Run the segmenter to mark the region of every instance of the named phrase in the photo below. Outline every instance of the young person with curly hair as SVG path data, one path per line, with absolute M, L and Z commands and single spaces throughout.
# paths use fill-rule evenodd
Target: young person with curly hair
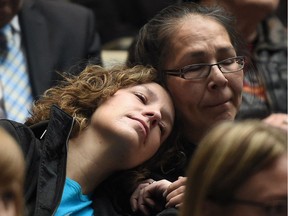
M 169 95 L 164 88 L 155 82 L 156 78 L 154 69 L 138 66 L 130 68 L 120 66 L 107 69 L 94 65 L 88 65 L 79 76 L 67 75 L 62 83 L 46 91 L 42 98 L 35 102 L 31 115 L 26 124 L 22 124 L 7 120 L 1 120 L 0 125 L 8 130 L 22 148 L 25 156 L 27 170 L 25 190 L 26 203 L 29 215 L 64 215 L 68 214 L 87 215 L 94 215 L 92 195 L 96 188 L 105 180 L 115 173 L 130 169 L 143 163 L 154 155 L 159 148 L 166 147 L 162 144 L 171 132 L 174 120 L 174 108 Z

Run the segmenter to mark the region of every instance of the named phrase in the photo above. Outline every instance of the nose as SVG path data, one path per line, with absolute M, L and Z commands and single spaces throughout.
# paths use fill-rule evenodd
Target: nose
M 144 115 L 148 118 L 148 122 L 149 122 L 151 127 L 155 127 L 154 126 L 158 125 L 158 124 L 161 119 L 161 112 L 159 111 L 157 111 L 153 110 L 155 111 L 150 111 L 145 113 Z
M 228 82 L 227 78 L 224 75 L 219 68 L 219 66 L 218 65 L 214 65 L 209 69 L 211 70 L 208 78 L 208 89 L 210 90 L 214 90 L 227 86 Z

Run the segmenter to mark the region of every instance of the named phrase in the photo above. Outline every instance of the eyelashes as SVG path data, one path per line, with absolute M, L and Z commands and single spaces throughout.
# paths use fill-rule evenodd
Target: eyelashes
M 133 93 L 137 96 L 135 97 L 139 97 L 137 98 L 144 104 L 148 103 L 147 102 L 147 97 L 143 94 L 139 92 L 138 92 Z
M 147 104 L 148 100 L 148 99 L 143 93 L 139 92 L 134 92 L 134 95 L 145 105 Z M 158 123 L 159 130 L 160 128 L 161 135 L 165 134 L 166 130 L 166 127 L 164 123 L 160 121 Z

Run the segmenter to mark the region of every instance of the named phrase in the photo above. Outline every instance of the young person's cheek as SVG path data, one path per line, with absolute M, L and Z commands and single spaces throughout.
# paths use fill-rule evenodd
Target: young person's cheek
M 162 140 L 161 139 L 161 133 L 156 129 L 158 128 L 153 128 L 150 133 L 150 136 L 146 147 L 151 149 L 150 150 L 150 151 L 154 151 L 155 152 L 154 155 L 160 147 L 161 145 Z

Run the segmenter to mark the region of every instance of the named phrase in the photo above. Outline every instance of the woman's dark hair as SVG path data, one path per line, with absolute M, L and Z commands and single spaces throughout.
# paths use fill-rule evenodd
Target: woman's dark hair
M 157 69 L 162 78 L 161 71 L 164 69 L 163 66 L 171 48 L 171 39 L 177 31 L 179 27 L 179 23 L 191 15 L 191 20 L 195 16 L 200 16 L 207 17 L 216 21 L 225 28 L 236 51 L 237 55 L 247 55 L 246 51 L 246 47 L 241 38 L 234 28 L 235 24 L 235 19 L 223 9 L 217 6 L 209 7 L 196 4 L 191 2 L 174 4 L 165 8 L 156 15 L 146 24 L 141 28 L 138 35 L 133 42 L 128 52 L 127 65 L 131 66 L 140 64 L 143 65 L 150 65 Z
M 170 55 L 172 46 L 172 39 L 178 31 L 181 25 L 181 23 L 188 19 L 192 20 L 197 16 L 203 17 L 215 21 L 225 28 L 229 36 L 232 45 L 235 49 L 237 55 L 242 56 L 248 56 L 248 52 L 247 47 L 244 41 L 234 28 L 236 21 L 233 17 L 222 8 L 217 6 L 209 7 L 197 4 L 194 2 L 184 2 L 171 5 L 163 9 L 141 28 L 138 35 L 133 42 L 128 52 L 128 56 L 126 64 L 130 66 L 137 65 L 149 65 L 157 69 L 158 80 L 160 80 L 162 85 L 166 87 L 166 77 L 163 71 L 167 59 L 167 56 Z M 186 164 L 190 155 L 186 155 L 187 157 L 182 157 L 180 160 L 178 155 L 176 158 L 176 163 L 174 159 L 176 155 L 174 149 L 170 151 L 174 154 L 172 155 L 168 152 L 166 152 L 161 156 L 167 158 L 166 163 L 161 165 L 161 170 L 167 171 L 166 167 L 175 167 L 175 163 L 180 164 Z M 184 139 L 180 133 L 179 135 L 170 140 L 179 155 L 183 155 L 183 146 L 186 140 L 179 140 L 180 138 Z M 246 68 L 249 76 L 254 73 L 254 70 L 249 70 Z M 174 127 L 177 127 L 178 121 L 175 121 Z M 189 143 L 190 147 L 193 144 Z M 176 114 L 176 120 L 177 118 L 177 112 Z

